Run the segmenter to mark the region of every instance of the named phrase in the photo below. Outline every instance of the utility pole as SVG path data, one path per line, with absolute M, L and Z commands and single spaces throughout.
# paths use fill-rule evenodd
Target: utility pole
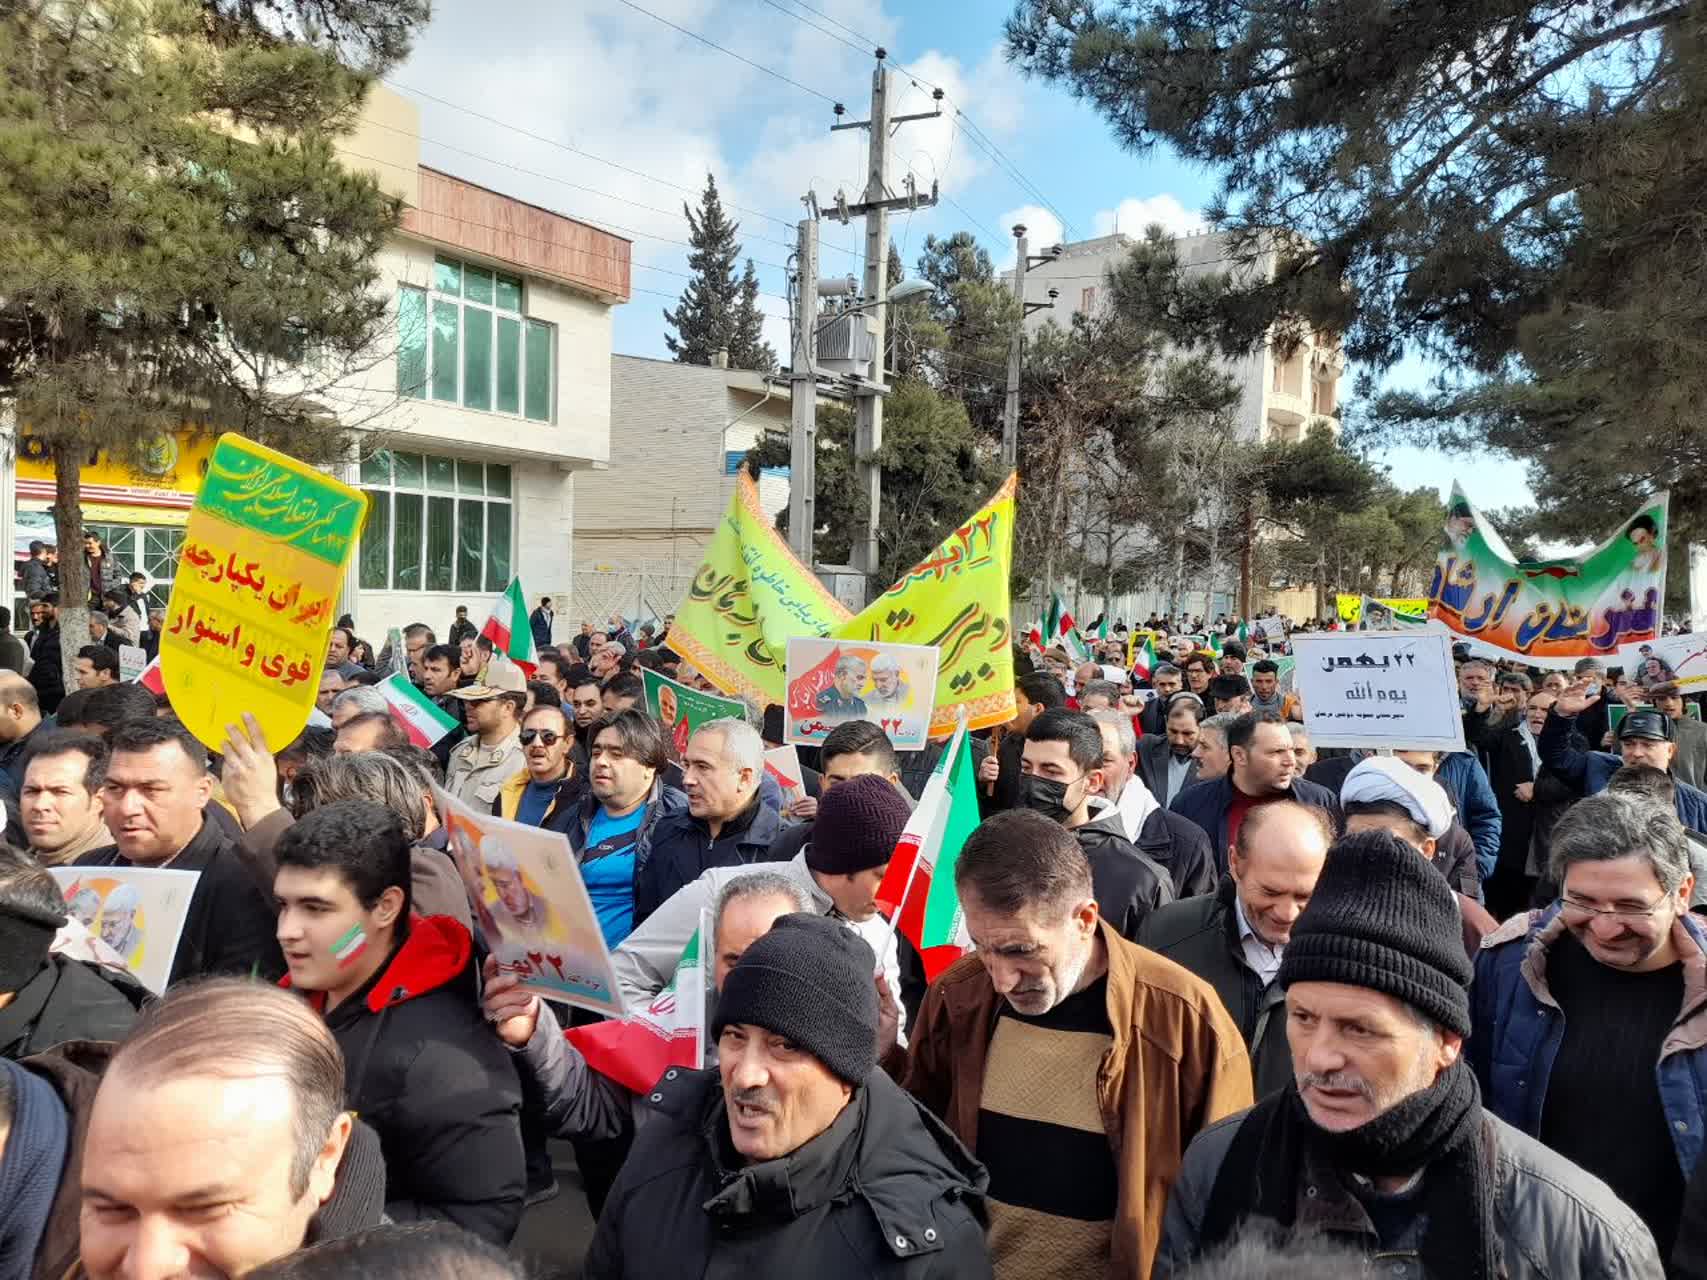
M 1020 319 L 1010 340 L 1002 441 L 1002 463 L 1005 470 L 1013 470 L 1017 465 L 1017 446 L 1020 386 L 1025 318 L 1038 310 L 1053 309 L 1059 290 L 1051 287 L 1048 292 L 1049 302 L 1032 304 L 1026 301 L 1026 279 L 1029 266 L 1053 261 L 1060 256 L 1060 246 L 1054 246 L 1050 252 L 1033 258 L 1028 253 L 1027 228 L 1021 223 L 1012 228 L 1016 240 L 1015 295 L 1021 305 Z
M 796 556 L 811 570 L 814 566 L 816 422 L 817 391 L 815 365 L 818 295 L 819 224 L 815 214 L 799 222 L 796 261 L 797 285 L 793 311 L 794 343 L 790 366 L 791 424 L 789 543 Z
M 891 117 L 889 98 L 889 74 L 884 65 L 886 50 L 878 47 L 873 75 L 870 120 L 832 125 L 832 131 L 863 128 L 869 132 L 867 181 L 862 202 L 853 205 L 838 197 L 838 215 L 844 223 L 852 216 L 865 217 L 865 258 L 861 310 L 868 314 L 874 353 L 870 383 L 855 386 L 856 408 L 855 455 L 857 483 L 869 500 L 865 533 L 853 541 L 854 567 L 869 575 L 877 574 L 880 558 L 878 532 L 881 503 L 881 468 L 875 456 L 882 444 L 883 397 L 888 390 L 884 365 L 887 289 L 888 212 L 892 209 L 917 209 L 937 204 L 936 183 L 928 199 L 919 195 L 911 173 L 905 181 L 906 195 L 891 198 L 886 182 L 892 127 L 911 121 L 939 118 L 943 91 L 934 90 L 935 111 Z M 844 109 L 837 103 L 838 117 Z

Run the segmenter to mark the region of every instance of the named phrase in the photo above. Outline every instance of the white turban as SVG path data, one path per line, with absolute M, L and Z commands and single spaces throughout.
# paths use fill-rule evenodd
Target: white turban
M 1425 830 L 1430 837 L 1438 839 L 1449 830 L 1454 819 L 1454 810 L 1443 787 L 1433 779 L 1419 772 L 1394 756 L 1372 756 L 1358 763 L 1346 777 L 1341 793 L 1342 805 L 1385 802 L 1401 805 L 1417 825 Z

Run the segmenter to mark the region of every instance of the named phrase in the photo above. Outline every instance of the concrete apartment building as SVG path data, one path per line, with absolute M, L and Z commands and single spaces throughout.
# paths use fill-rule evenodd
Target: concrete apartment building
M 611 363 L 610 432 L 621 446 L 607 466 L 578 476 L 574 528 L 578 567 L 585 570 L 677 576 L 692 574 L 730 500 L 741 460 L 766 433 L 780 433 L 786 440 L 790 427 L 790 393 L 787 378 L 725 368 L 679 364 L 669 360 L 619 355 Z M 788 474 L 784 467 L 761 476 L 760 492 L 765 511 L 773 519 L 788 503 Z
M 630 243 L 595 227 L 420 164 L 420 110 L 407 99 L 376 83 L 357 129 L 339 145 L 346 166 L 370 172 L 404 204 L 400 228 L 379 253 L 380 286 L 393 301 L 394 330 L 383 360 L 339 388 L 328 403 L 362 436 L 361 459 L 335 469 L 370 495 L 370 513 L 340 604 L 377 648 L 390 627 L 424 620 L 444 636 L 458 603 L 483 620 L 491 599 L 519 572 L 528 595 L 569 599 L 574 565 L 575 476 L 607 463 L 611 440 L 612 309 L 630 297 Z M 108 546 L 114 566 L 145 569 L 164 600 L 175 571 L 186 518 L 213 444 L 210 438 L 185 432 L 160 437 L 140 472 L 97 457 L 83 468 L 86 520 Z M 12 516 L 15 541 L 52 536 L 53 471 L 25 432 L 0 482 L 0 524 Z
M 1325 419 L 1337 432 L 1340 383 L 1344 375 L 1344 361 L 1337 341 L 1332 335 L 1315 334 L 1286 361 L 1266 346 L 1224 365 L 1242 389 L 1235 427 L 1242 440 L 1302 440 L 1312 422 Z M 1026 302 L 1046 303 L 1051 287 L 1059 291 L 1053 310 L 1034 312 L 1024 323 L 1030 336 L 1052 320 L 1065 328 L 1074 314 L 1093 314 L 1106 303 L 1106 273 L 1137 246 L 1137 239 L 1120 233 L 1062 246 L 1060 257 L 1029 268 L 1026 280 Z M 1188 274 L 1227 271 L 1227 239 L 1219 232 L 1176 238 L 1176 249 Z M 1255 270 L 1272 270 L 1270 259 L 1258 261 Z M 1048 246 L 1032 246 L 1033 255 L 1046 251 Z

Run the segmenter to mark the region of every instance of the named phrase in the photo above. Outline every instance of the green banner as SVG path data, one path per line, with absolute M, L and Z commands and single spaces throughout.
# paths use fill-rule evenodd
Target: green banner
M 1664 492 L 1647 501 L 1599 545 L 1581 557 L 1522 562 L 1513 555 L 1500 536 L 1455 485 L 1429 594 L 1430 615 L 1475 649 L 1496 657 L 1516 657 L 1537 666 L 1569 667 L 1582 657 L 1616 658 L 1622 646 L 1653 640 L 1659 634 L 1664 600 L 1669 503 Z
M 693 732 L 709 721 L 730 718 L 746 721 L 745 703 L 692 688 L 652 670 L 641 669 L 645 700 L 649 713 L 661 721 L 672 739 L 676 756 L 680 759 Z

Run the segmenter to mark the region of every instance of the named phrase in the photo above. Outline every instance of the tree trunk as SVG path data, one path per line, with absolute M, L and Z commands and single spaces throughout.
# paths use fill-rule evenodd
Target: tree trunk
M 75 664 L 78 650 L 89 643 L 88 612 L 89 581 L 83 547 L 84 527 L 81 505 L 81 478 L 82 452 L 65 443 L 56 443 L 50 448 L 55 477 L 55 501 L 52 509 L 59 551 L 59 613 L 60 643 L 64 686 L 67 692 L 76 689 Z

